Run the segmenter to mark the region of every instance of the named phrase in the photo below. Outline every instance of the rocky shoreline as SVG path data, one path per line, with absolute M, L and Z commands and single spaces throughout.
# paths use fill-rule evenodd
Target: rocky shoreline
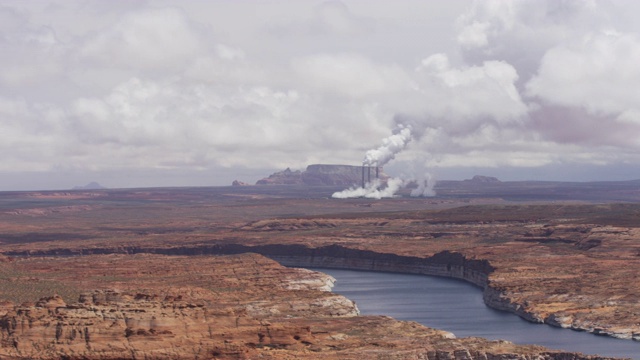
M 329 188 L 271 186 L 214 188 L 101 190 L 98 197 L 95 192 L 2 194 L 0 210 L 0 276 L 0 297 L 21 304 L 58 293 L 68 305 L 78 301 L 78 290 L 107 289 L 161 281 L 178 281 L 171 286 L 182 286 L 191 282 L 195 288 L 212 287 L 235 302 L 248 296 L 240 290 L 256 283 L 268 291 L 241 308 L 243 313 L 259 315 L 266 298 L 286 307 L 270 306 L 262 316 L 268 316 L 270 325 L 279 319 L 288 323 L 322 324 L 323 329 L 314 330 L 298 340 L 261 345 L 256 331 L 242 349 L 266 354 L 263 345 L 269 345 L 269 351 L 296 352 L 290 358 L 331 354 L 339 358 L 363 359 L 363 352 L 374 351 L 389 358 L 426 358 L 432 349 L 451 352 L 464 348 L 477 359 L 485 359 L 478 354 L 512 354 L 508 359 L 523 358 L 539 359 L 546 350 L 467 339 L 450 339 L 446 334 L 391 319 L 356 316 L 320 320 L 316 318 L 287 318 L 289 309 L 313 310 L 315 301 L 298 294 L 285 301 L 264 283 L 259 270 L 252 270 L 249 282 L 238 281 L 243 272 L 227 274 L 217 286 L 218 274 L 202 275 L 201 267 L 193 267 L 188 271 L 174 271 L 218 258 L 214 255 L 257 253 L 290 265 L 343 268 L 445 276 L 466 280 L 484 290 L 485 302 L 490 306 L 512 312 L 532 321 L 620 338 L 637 340 L 640 333 L 640 226 L 638 222 L 639 204 L 590 204 L 571 202 L 540 202 L 539 190 L 555 199 L 591 192 L 598 184 L 568 187 L 504 186 L 489 189 L 449 184 L 440 190 L 449 195 L 430 199 L 397 198 L 374 202 L 368 199 L 331 200 Z M 498 198 L 503 195 L 525 199 L 535 199 L 536 203 L 515 203 Z M 288 286 L 303 288 L 318 280 L 297 280 Z M 345 344 L 340 328 L 355 329 Z M 96 273 L 95 265 L 103 262 L 112 264 Z M 331 283 L 326 279 L 314 285 L 326 289 Z M 135 291 L 152 296 L 162 289 Z M 141 263 L 145 257 L 154 258 L 159 264 Z M 165 266 L 179 257 L 186 264 Z M 80 278 L 93 273 L 89 284 Z M 53 281 L 60 271 L 64 280 Z M 68 279 L 76 279 L 75 286 L 68 285 Z
M 602 336 L 609 336 L 620 339 L 640 341 L 640 334 L 631 329 L 611 329 L 596 323 L 574 321 L 570 316 L 564 316 L 560 314 L 552 314 L 545 317 L 537 313 L 528 311 L 524 305 L 512 301 L 507 294 L 491 286 L 490 275 L 484 267 L 479 269 L 475 261 L 469 261 L 459 254 L 446 252 L 437 254 L 434 258 L 422 259 L 422 261 L 407 257 L 405 259 L 401 257 L 394 261 L 387 261 L 376 259 L 340 258 L 324 257 L 268 256 L 284 265 L 289 266 L 374 271 L 402 273 L 445 277 L 463 280 L 479 287 L 483 292 L 483 299 L 486 305 L 495 309 L 512 313 L 528 321 L 535 323 L 542 323 L 552 326 L 579 331 L 583 331 Z
M 113 254 L 66 257 L 8 258 L 3 264 L 2 272 L 29 276 L 32 282 L 41 281 L 35 277 L 47 268 L 47 282 L 63 284 L 68 287 L 109 285 L 113 288 L 84 292 L 73 302 L 58 295 L 44 297 L 37 301 L 14 304 L 4 301 L 0 307 L 0 357 L 4 359 L 196 359 L 351 359 L 480 360 L 608 360 L 612 358 L 550 350 L 536 345 L 517 345 L 504 341 L 491 341 L 475 337 L 457 339 L 449 332 L 429 328 L 413 322 L 400 321 L 384 316 L 360 316 L 354 301 L 328 291 L 335 279 L 323 273 L 299 268 L 288 268 L 257 254 L 209 256 L 182 256 L 143 254 Z M 147 281 L 150 277 L 157 280 L 152 284 Z
M 514 302 L 507 293 L 492 286 L 491 277 L 494 268 L 487 260 L 469 259 L 457 252 L 444 251 L 425 258 L 400 255 L 348 248 L 340 245 L 332 245 L 316 248 L 312 248 L 296 245 L 277 245 L 251 246 L 239 244 L 220 244 L 211 246 L 160 248 L 128 247 L 115 249 L 111 248 L 76 249 L 58 249 L 22 252 L 6 252 L 6 256 L 67 256 L 97 254 L 136 254 L 143 253 L 173 255 L 211 255 L 253 253 L 264 255 L 286 266 L 306 268 L 329 268 L 389 272 L 447 277 L 463 280 L 479 287 L 483 292 L 483 298 L 486 305 L 495 309 L 510 312 L 530 322 L 547 324 L 553 326 L 623 339 L 640 341 L 640 334 L 633 329 L 612 327 L 586 321 L 576 321 L 569 316 L 553 313 L 546 316 L 529 310 L 522 303 Z M 323 288 L 328 289 L 332 286 L 328 282 Z

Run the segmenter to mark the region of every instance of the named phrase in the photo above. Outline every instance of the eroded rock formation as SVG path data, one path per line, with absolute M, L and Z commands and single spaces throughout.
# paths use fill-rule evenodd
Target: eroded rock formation
M 114 307 L 139 306 L 135 297 L 140 293 L 159 304 L 182 295 L 182 301 L 203 306 L 213 313 L 227 308 L 247 315 L 247 319 L 268 319 L 269 324 L 302 328 L 310 326 L 312 337 L 286 346 L 262 346 L 254 330 L 252 340 L 233 345 L 254 354 L 273 357 L 362 358 L 364 354 L 381 354 L 389 358 L 433 358 L 428 351 L 444 351 L 442 356 L 477 356 L 478 352 L 515 358 L 538 359 L 542 351 L 502 344 L 502 349 L 485 341 L 453 340 L 421 328 L 378 318 L 343 316 L 351 312 L 345 302 L 343 312 L 334 310 L 339 298 L 316 290 L 289 290 L 317 280 L 292 281 L 287 270 L 261 263 L 275 263 L 264 258 L 238 257 L 242 266 L 228 264 L 215 271 L 210 255 L 258 252 L 291 264 L 331 266 L 377 270 L 431 273 L 462 278 L 484 288 L 486 302 L 534 321 L 628 339 L 637 339 L 640 332 L 640 278 L 639 274 L 640 229 L 637 204 L 588 204 L 573 202 L 514 204 L 495 198 L 464 198 L 474 189 L 449 186 L 450 196 L 430 199 L 397 198 L 374 202 L 366 199 L 330 200 L 322 187 L 308 187 L 293 193 L 292 187 L 247 187 L 239 188 L 106 190 L 99 192 L 64 193 L 52 192 L 1 194 L 0 238 L 3 255 L 0 259 L 0 298 L 14 302 L 0 302 L 0 308 L 15 321 L 6 320 L 5 340 L 6 349 L 16 349 L 33 329 L 16 324 L 45 324 L 56 327 L 60 314 L 50 309 L 95 306 L 78 300 L 82 292 L 95 289 L 129 295 Z M 503 183 L 495 187 L 488 185 L 475 188 L 494 193 L 523 195 L 516 185 Z M 624 186 L 611 189 L 615 196 L 628 198 L 638 191 Z M 54 332 L 54 337 L 30 346 L 42 352 L 56 341 Z M 554 195 L 567 196 L 567 188 L 550 187 Z M 593 196 L 584 189 L 598 188 L 598 184 L 579 186 L 579 191 Z M 317 309 L 327 309 L 325 314 L 314 318 Z M 18 329 L 26 329 L 25 337 L 18 339 Z M 551 185 L 537 184 L 536 192 Z M 575 355 L 563 355 L 562 359 L 580 358 Z M 397 335 L 388 329 L 405 329 Z M 244 339 L 242 333 L 233 333 L 235 338 Z M 39 317 L 52 311 L 52 318 Z M 345 326 L 367 330 L 345 330 Z M 25 311 L 38 316 L 29 318 Z
M 8 264 L 16 273 L 35 275 L 52 263 L 56 266 L 47 273 L 47 279 L 70 287 L 101 285 L 106 270 L 112 279 L 119 278 L 118 289 L 94 290 L 80 295 L 76 301 L 69 301 L 58 295 L 16 305 L 5 303 L 0 306 L 0 358 L 7 359 L 330 359 L 383 358 L 387 359 L 468 360 L 503 359 L 542 360 L 593 359 L 582 355 L 548 350 L 535 346 L 520 346 L 501 341 L 489 341 L 479 338 L 456 339 L 453 334 L 382 316 L 359 316 L 354 303 L 344 297 L 327 292 L 334 280 L 328 275 L 304 269 L 285 268 L 273 261 L 255 254 L 195 257 L 151 255 L 109 255 L 46 259 L 18 259 Z

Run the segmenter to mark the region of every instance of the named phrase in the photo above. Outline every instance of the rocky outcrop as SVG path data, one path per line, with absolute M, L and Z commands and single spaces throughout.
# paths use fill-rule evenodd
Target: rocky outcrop
M 129 254 L 198 255 L 210 255 L 256 253 L 266 256 L 286 266 L 353 269 L 358 270 L 393 272 L 439 276 L 455 278 L 467 281 L 481 288 L 485 303 L 495 309 L 511 312 L 531 322 L 541 323 L 625 339 L 639 339 L 640 335 L 633 327 L 601 324 L 596 320 L 591 320 L 560 312 L 543 312 L 534 306 L 527 306 L 528 302 L 526 298 L 511 297 L 509 288 L 500 287 L 500 281 L 491 281 L 490 276 L 496 270 L 487 260 L 470 259 L 457 252 L 443 251 L 427 257 L 410 256 L 349 248 L 341 245 L 332 245 L 315 248 L 302 245 L 256 245 L 252 246 L 233 243 L 226 244 L 205 245 L 189 247 L 157 248 L 147 247 L 96 248 L 77 251 L 65 249 L 24 253 L 8 253 L 15 256 L 61 256 L 124 253 Z M 320 288 L 329 288 L 329 281 Z
M 2 345 L 0 352 L 3 356 L 34 359 L 79 358 L 93 359 L 152 358 L 193 359 L 224 355 L 233 356 L 251 349 L 247 343 L 251 341 L 277 347 L 287 347 L 297 343 L 293 337 L 309 336 L 309 332 L 304 328 L 279 324 L 270 325 L 260 319 L 266 316 L 261 304 L 246 304 L 244 311 L 238 307 L 230 306 L 221 308 L 210 305 L 206 298 L 194 302 L 186 301 L 179 295 L 160 296 L 156 294 L 136 293 L 122 293 L 112 290 L 106 290 L 83 295 L 78 302 L 70 305 L 45 306 L 39 302 L 34 306 L 19 306 L 0 318 L 0 329 L 2 333 Z M 312 306 L 335 306 L 338 304 L 327 301 Z M 239 344 L 243 344 L 248 349 L 243 349 Z
M 242 181 L 236 180 L 235 179 L 232 183 L 232 186 L 248 186 L 251 185 L 247 183 Z
M 272 174 L 268 177 L 257 181 L 255 185 L 303 185 L 302 176 L 302 172 L 299 170 L 292 171 L 289 167 L 283 171 L 277 172 Z
M 91 182 L 86 185 L 82 186 L 75 186 L 74 185 L 73 190 L 97 190 L 108 189 L 96 182 Z
M 216 289 L 221 294 L 236 294 L 235 302 L 248 300 L 251 316 L 268 316 L 272 325 L 274 316 L 295 309 L 313 312 L 312 301 L 299 294 L 283 299 L 289 292 L 277 286 L 277 295 L 260 293 L 254 287 L 274 287 L 263 279 L 287 277 L 282 269 L 255 270 L 252 259 L 242 267 L 228 265 L 229 273 L 207 272 L 213 266 L 204 260 L 220 253 L 259 252 L 281 260 L 307 264 L 410 272 L 414 269 L 467 279 L 486 289 L 485 300 L 493 306 L 503 308 L 535 321 L 629 339 L 640 335 L 640 275 L 640 244 L 639 205 L 628 202 L 637 199 L 637 183 L 568 185 L 564 187 L 546 183 L 521 185 L 507 182 L 494 186 L 443 184 L 441 197 L 430 199 L 397 198 L 381 201 L 358 199 L 337 202 L 327 198 L 333 189 L 289 186 L 253 187 L 240 189 L 222 188 L 108 190 L 95 192 L 74 192 L 2 193 L 0 222 L 2 253 L 17 257 L 4 259 L 0 268 L 0 297 L 22 306 L 36 306 L 37 299 L 57 293 L 69 307 L 78 301 L 77 289 L 115 289 L 119 291 L 164 296 L 166 291 L 152 284 L 168 287 L 183 286 L 185 302 L 202 297 L 196 289 Z M 332 333 L 333 339 L 323 338 L 322 346 L 341 346 L 343 335 Z M 598 205 L 559 201 L 579 193 L 582 200 L 597 200 Z M 625 204 L 607 204 L 598 200 L 613 193 Z M 406 338 L 397 337 L 396 353 L 406 354 Z M 0 301 L 0 312 L 9 312 L 14 305 Z M 163 256 L 145 254 L 186 255 L 166 257 L 179 261 L 157 260 Z M 555 200 L 544 205 L 539 200 L 543 194 Z M 51 275 L 72 268 L 59 280 Z M 249 274 L 271 275 L 250 277 L 251 281 L 238 281 Z M 536 200 L 536 204 L 517 204 L 517 200 Z M 381 343 L 381 339 L 367 338 L 369 350 L 372 343 Z M 76 256 L 89 254 L 122 254 L 105 256 Z M 65 255 L 44 259 L 37 255 Z M 115 259 L 97 267 L 107 257 Z M 492 268 L 483 269 L 482 260 Z M 75 211 L 60 211 L 67 206 Z M 240 295 L 232 290 L 245 289 Z M 294 286 L 306 286 L 303 280 Z
M 490 341 L 480 338 L 457 339 L 450 333 L 382 316 L 359 316 L 354 303 L 339 295 L 326 292 L 335 280 L 328 275 L 304 269 L 286 268 L 271 260 L 255 254 L 198 257 L 139 255 L 109 255 L 40 259 L 18 259 L 11 263 L 15 272 L 38 274 L 48 266 L 47 280 L 73 287 L 80 285 L 98 285 L 108 270 L 111 285 L 118 283 L 120 289 L 95 290 L 80 294 L 76 300 L 68 301 L 57 295 L 18 305 L 7 303 L 0 305 L 0 358 L 5 359 L 328 359 L 360 359 L 364 358 L 450 360 L 520 359 L 525 360 L 593 360 L 602 358 L 550 350 L 536 346 L 524 346 L 502 341 Z M 456 264 L 465 261 L 454 254 L 445 254 L 442 259 Z
M 317 186 L 352 186 L 361 184 L 364 176 L 365 181 L 369 181 L 375 179 L 377 175 L 381 181 L 386 181 L 389 177 L 384 172 L 382 167 L 366 167 L 363 171 L 363 166 L 338 165 L 314 164 L 307 167 L 305 171 L 293 171 L 288 168 L 283 171 L 275 173 L 266 178 L 260 180 L 255 184 L 260 185 L 294 185 Z
M 21 259 L 13 263 L 20 268 L 36 271 L 53 262 L 59 267 L 48 270 L 48 281 L 62 282 L 69 288 L 100 284 L 106 270 L 111 278 L 120 278 L 120 289 L 96 290 L 81 294 L 76 301 L 65 301 L 60 295 L 48 296 L 35 302 L 24 302 L 19 305 L 4 302 L 0 307 L 0 358 L 31 359 L 158 359 L 245 358 L 269 348 L 305 348 L 302 343 L 312 337 L 309 326 L 300 319 L 326 319 L 358 316 L 357 308 L 353 302 L 339 295 L 327 292 L 335 280 L 328 275 L 304 269 L 289 269 L 256 254 L 213 256 L 203 258 L 189 258 L 146 255 L 94 256 L 43 261 L 36 259 Z M 153 283 L 147 282 L 152 273 Z

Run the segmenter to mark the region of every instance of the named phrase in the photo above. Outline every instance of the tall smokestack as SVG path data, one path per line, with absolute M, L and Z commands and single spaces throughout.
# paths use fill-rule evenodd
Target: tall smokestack
M 365 186 L 365 166 L 363 163 L 362 170 L 362 187 L 364 190 Z
M 376 163 L 376 179 L 379 179 L 379 165 L 378 167 Z
M 369 166 L 367 167 L 368 171 L 368 181 L 370 184 L 371 180 L 371 166 Z

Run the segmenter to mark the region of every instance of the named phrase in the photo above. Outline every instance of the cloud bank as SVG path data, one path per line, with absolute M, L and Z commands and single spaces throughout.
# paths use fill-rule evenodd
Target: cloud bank
M 405 0 L 395 3 L 356 1 L 203 2 L 199 1 L 130 2 L 9 0 L 0 4 L 0 164 L 0 191 L 33 188 L 69 188 L 95 179 L 108 186 L 227 185 L 233 178 L 256 179 L 275 169 L 303 167 L 311 163 L 359 164 L 364 154 L 366 164 L 387 164 L 389 169 L 408 173 L 404 178 L 423 178 L 426 171 L 441 178 L 480 170 L 517 178 L 549 176 L 569 180 L 605 179 L 601 169 L 625 169 L 621 177 L 640 178 L 640 172 L 629 171 L 640 162 L 640 94 L 634 89 L 640 81 L 640 27 L 634 17 L 640 7 L 633 2 L 613 1 L 552 0 L 428 2 Z M 579 176 L 544 170 L 580 167 Z

